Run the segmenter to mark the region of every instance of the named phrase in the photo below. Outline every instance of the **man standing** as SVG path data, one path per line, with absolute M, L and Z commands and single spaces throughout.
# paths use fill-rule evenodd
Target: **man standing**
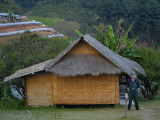
M 135 102 L 136 111 L 137 110 L 141 110 L 139 109 L 138 100 L 138 93 L 140 88 L 140 84 L 139 80 L 135 78 L 135 74 L 133 72 L 131 75 L 131 79 L 129 79 L 127 85 L 127 89 L 129 93 L 129 99 L 128 110 L 132 109 L 131 108 L 133 98 Z

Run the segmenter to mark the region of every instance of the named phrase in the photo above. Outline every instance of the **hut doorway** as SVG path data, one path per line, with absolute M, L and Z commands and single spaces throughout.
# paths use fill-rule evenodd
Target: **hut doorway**
M 125 74 L 120 74 L 119 77 L 119 87 L 120 99 L 125 99 L 125 93 L 127 93 L 127 82 L 129 78 L 129 76 Z

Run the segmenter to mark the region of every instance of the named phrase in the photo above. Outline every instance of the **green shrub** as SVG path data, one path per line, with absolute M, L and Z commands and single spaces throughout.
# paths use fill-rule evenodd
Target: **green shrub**
M 145 86 L 141 88 L 142 92 L 142 93 L 145 99 L 154 99 L 158 93 L 158 91 L 160 83 L 160 54 L 155 50 L 151 48 L 146 47 L 142 47 L 142 48 L 137 49 L 138 54 L 142 55 L 140 59 L 136 59 L 137 62 L 144 68 L 146 75 L 147 76 L 142 75 L 138 75 L 138 77 L 141 81 L 142 86 Z
M 24 99 L 20 100 L 14 99 L 10 99 L 6 100 L 1 100 L 0 103 L 0 108 L 4 108 L 13 109 L 21 109 L 25 107 L 25 100 Z

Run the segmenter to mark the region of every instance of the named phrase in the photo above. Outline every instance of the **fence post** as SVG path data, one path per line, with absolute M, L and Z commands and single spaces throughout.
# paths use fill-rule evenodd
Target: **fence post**
M 127 116 L 127 112 L 128 106 L 127 108 L 128 104 L 128 93 L 125 93 L 125 119 Z

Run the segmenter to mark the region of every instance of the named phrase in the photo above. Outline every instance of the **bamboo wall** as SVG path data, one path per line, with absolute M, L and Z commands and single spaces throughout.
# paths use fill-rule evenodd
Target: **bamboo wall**
M 25 92 L 27 92 L 26 95 L 27 95 L 26 98 L 26 105 L 34 106 L 35 104 L 36 106 L 43 105 L 52 105 L 52 84 L 51 79 L 47 78 L 50 76 L 48 75 L 36 75 L 34 76 L 30 76 L 26 77 L 26 85 L 27 83 L 26 87 L 27 87 Z
M 27 93 L 26 104 L 32 106 L 37 105 L 35 106 L 42 105 L 63 104 L 116 104 L 114 103 L 119 104 L 119 79 L 118 75 L 106 75 L 94 76 L 86 75 L 88 76 L 70 77 L 60 77 L 56 76 L 53 74 L 45 74 L 41 75 L 36 75 L 27 77 Z

